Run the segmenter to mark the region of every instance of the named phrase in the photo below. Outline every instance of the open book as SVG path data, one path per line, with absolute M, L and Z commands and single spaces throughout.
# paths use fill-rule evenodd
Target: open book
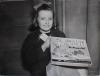
M 91 64 L 91 60 L 87 45 L 85 40 L 79 39 L 67 38 L 55 37 L 51 37 L 51 48 L 50 46 L 51 52 L 51 63 L 55 65 L 71 66 L 85 67 L 89 67 Z

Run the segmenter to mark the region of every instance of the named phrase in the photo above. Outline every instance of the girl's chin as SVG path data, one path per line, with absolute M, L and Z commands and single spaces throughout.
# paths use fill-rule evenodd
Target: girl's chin
M 42 30 L 45 32 L 51 31 L 49 30 Z
M 41 31 L 47 32 L 51 30 L 49 29 L 41 29 Z
M 50 31 L 50 29 L 41 29 L 44 31 Z

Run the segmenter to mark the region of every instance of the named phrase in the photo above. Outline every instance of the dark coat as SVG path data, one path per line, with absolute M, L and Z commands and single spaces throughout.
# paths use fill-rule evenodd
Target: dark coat
M 45 41 L 42 41 L 39 37 L 39 35 L 42 33 L 38 30 L 33 31 L 35 32 L 30 33 L 24 41 L 21 51 L 21 54 L 22 64 L 25 69 L 32 73 L 33 72 L 38 72 L 42 71 L 47 67 L 45 66 L 49 63 L 50 59 L 50 48 L 47 48 L 45 52 L 43 52 L 41 46 L 44 42 Z M 64 33 L 61 32 L 57 30 L 52 30 L 49 35 L 56 37 L 65 37 Z

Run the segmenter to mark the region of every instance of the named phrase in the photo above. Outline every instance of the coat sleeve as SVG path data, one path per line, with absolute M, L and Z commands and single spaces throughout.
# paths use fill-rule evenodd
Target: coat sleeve
M 41 48 L 41 44 L 43 43 L 39 43 L 36 37 L 32 34 L 28 35 L 26 39 L 25 39 L 21 49 L 21 53 L 22 65 L 24 69 L 31 71 L 36 68 L 35 64 L 37 64 L 39 58 L 38 55 L 38 50 L 43 50 Z

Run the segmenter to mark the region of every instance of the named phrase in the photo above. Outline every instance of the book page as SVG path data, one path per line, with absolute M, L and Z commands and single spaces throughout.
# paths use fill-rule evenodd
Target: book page
M 51 37 L 51 59 L 55 61 L 65 62 L 68 61 L 78 62 L 76 61 L 80 62 L 78 61 L 83 62 L 81 61 L 86 62 L 91 62 L 91 60 L 88 49 L 87 45 L 85 40 L 80 39 L 66 38 L 55 37 Z

